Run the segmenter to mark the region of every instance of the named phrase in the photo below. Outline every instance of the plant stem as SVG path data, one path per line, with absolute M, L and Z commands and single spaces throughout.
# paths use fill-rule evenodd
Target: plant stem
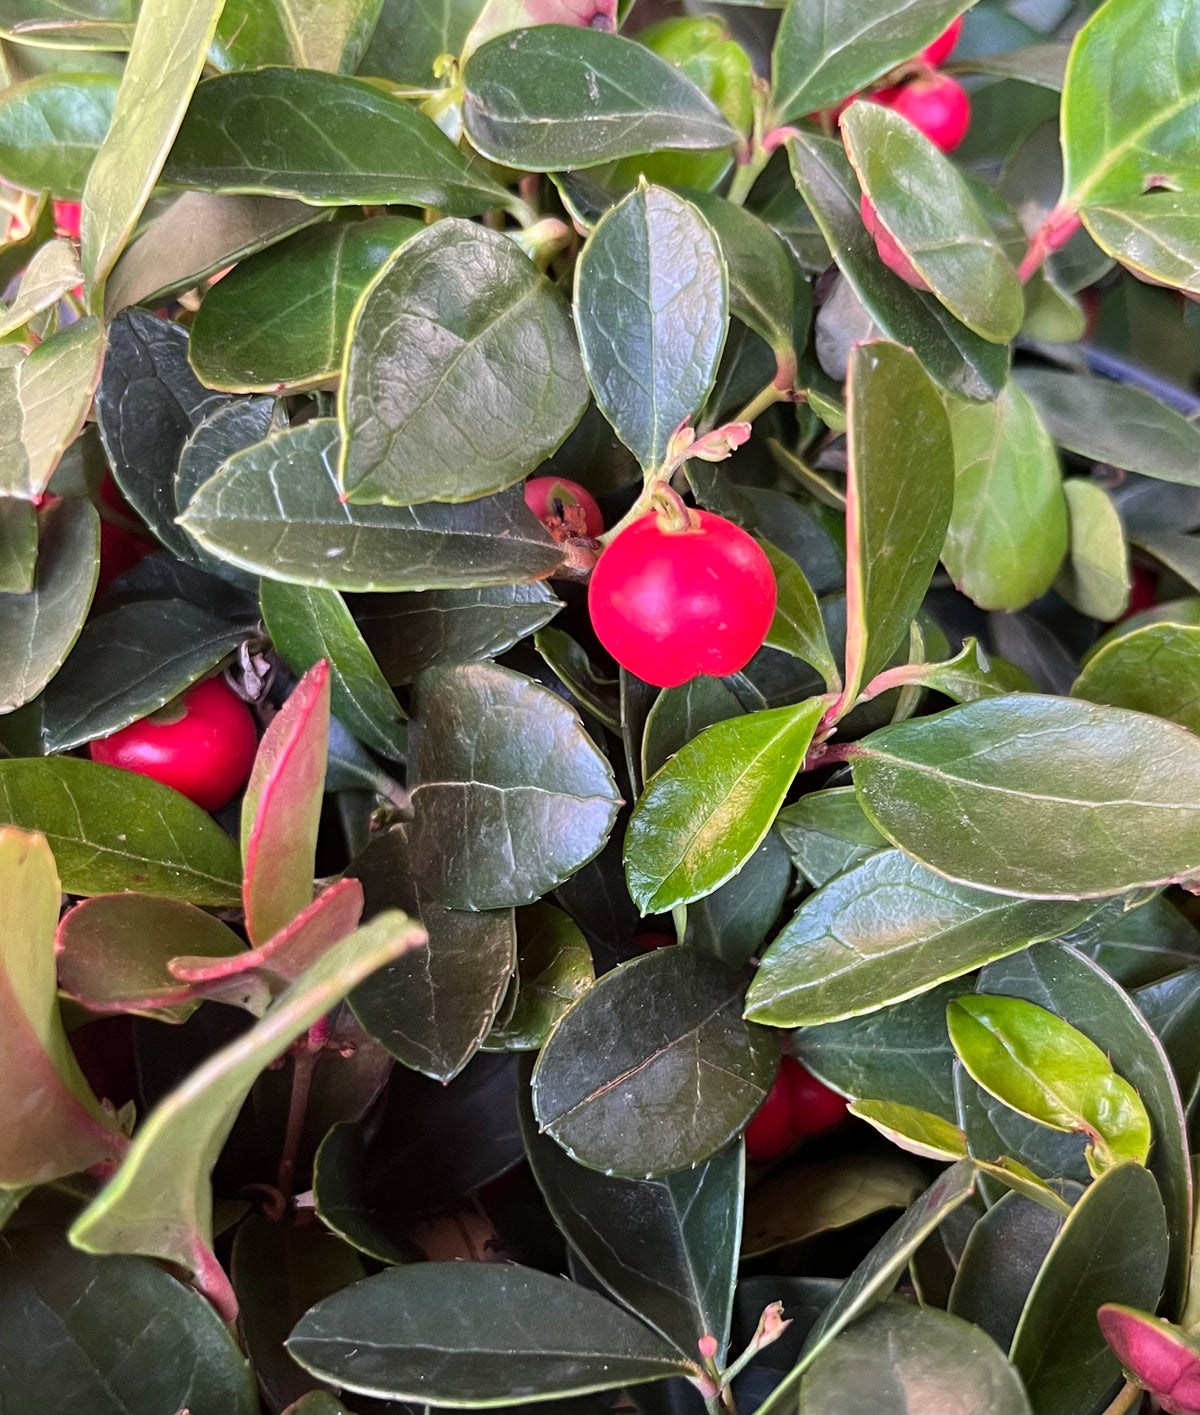
M 787 394 L 779 389 L 774 381 L 765 386 L 731 421 L 739 423 L 751 423 L 761 414 L 777 403 L 788 400 Z
M 278 1172 L 277 1187 L 286 1200 L 291 1198 L 297 1161 L 307 1110 L 313 1076 L 318 1060 L 328 1040 L 330 1027 L 328 1018 L 322 1018 L 292 1050 L 292 1086 L 284 1140 Z
M 1128 1415 L 1141 1398 L 1143 1391 L 1141 1387 L 1131 1382 L 1127 1381 L 1118 1394 L 1105 1410 L 1102 1415 Z

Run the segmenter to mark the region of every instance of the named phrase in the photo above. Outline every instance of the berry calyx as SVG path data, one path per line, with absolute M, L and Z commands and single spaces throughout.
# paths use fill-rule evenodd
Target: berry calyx
M 867 194 L 863 191 L 860 201 L 860 214 L 866 228 L 874 239 L 877 251 L 883 264 L 907 284 L 918 290 L 929 291 L 929 285 L 912 264 L 879 218 L 877 211 Z
M 602 514 L 594 498 L 586 489 L 574 481 L 553 477 L 535 477 L 525 482 L 524 489 L 526 504 L 557 540 L 583 536 L 597 538 L 603 533 L 604 526 Z
M 919 53 L 918 59 L 934 69 L 948 58 L 959 40 L 963 26 L 963 16 L 959 15 L 936 40 Z
M 255 720 L 247 705 L 220 679 L 209 679 L 197 684 L 158 712 L 88 745 L 92 760 L 150 777 L 188 797 L 206 811 L 215 811 L 227 803 L 248 781 L 257 748 Z
M 784 1153 L 794 1143 L 787 1081 L 784 1070 L 791 1058 L 785 1057 L 771 1089 L 762 1105 L 747 1125 L 745 1132 L 746 1158 L 753 1163 L 766 1163 Z
M 751 536 L 725 518 L 703 511 L 690 511 L 686 526 L 675 530 L 664 516 L 654 512 L 631 523 L 604 549 L 591 576 L 588 599 L 591 622 L 599 640 L 618 663 L 647 683 L 661 687 L 675 687 L 701 674 L 723 676 L 739 671 L 762 646 L 776 611 L 776 583 L 769 560 Z
M 891 108 L 909 121 L 943 152 L 950 152 L 959 146 L 965 137 L 970 124 L 970 103 L 965 90 L 952 78 L 943 74 L 935 74 L 925 78 L 918 78 L 898 87 L 881 89 L 871 96 L 873 100 Z

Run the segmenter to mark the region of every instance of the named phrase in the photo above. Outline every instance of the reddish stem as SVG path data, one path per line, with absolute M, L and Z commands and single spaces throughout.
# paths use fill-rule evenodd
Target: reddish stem
M 1057 206 L 1048 215 L 1042 225 L 1035 233 L 1018 270 L 1019 279 L 1024 283 L 1038 270 L 1050 255 L 1064 246 L 1081 227 L 1081 219 L 1073 209 Z

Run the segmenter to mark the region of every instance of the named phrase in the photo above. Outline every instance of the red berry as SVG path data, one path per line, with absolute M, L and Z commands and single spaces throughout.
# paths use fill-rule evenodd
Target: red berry
M 641 933 L 634 936 L 633 943 L 641 952 L 648 953 L 667 946 L 674 946 L 678 940 L 673 936 L 660 933 Z
M 960 14 L 937 40 L 919 53 L 918 59 L 935 68 L 946 60 L 952 52 L 960 36 L 963 25 L 963 18 Z
M 912 287 L 919 290 L 928 291 L 929 285 L 908 259 L 882 222 L 873 204 L 867 194 L 863 191 L 860 201 L 860 213 L 865 226 L 874 239 L 877 251 L 885 266 Z
M 524 490 L 526 502 L 532 512 L 560 539 L 570 535 L 598 537 L 602 534 L 604 527 L 602 514 L 595 500 L 587 490 L 573 481 L 552 477 L 538 477 L 526 481 Z
M 747 1158 L 754 1163 L 765 1163 L 785 1152 L 794 1142 L 788 1086 L 784 1069 L 791 1059 L 785 1057 L 771 1089 L 763 1103 L 746 1127 L 745 1138 Z
M 945 153 L 954 150 L 965 138 L 970 122 L 970 104 L 966 92 L 954 79 L 941 73 L 927 78 L 916 79 L 899 87 L 883 89 L 872 95 L 873 100 L 891 108 L 904 117 Z
M 81 204 L 76 202 L 56 201 L 52 203 L 55 227 L 58 234 L 76 241 L 80 239 Z
M 848 1103 L 845 1098 L 827 1087 L 798 1062 L 786 1056 L 780 1073 L 787 1083 L 790 1123 L 793 1136 L 798 1139 L 814 1136 L 839 1124 L 846 1116 Z
M 1127 610 L 1120 618 L 1125 619 L 1151 608 L 1157 603 L 1157 573 L 1147 566 L 1134 562 L 1131 571 L 1131 586 Z
M 701 674 L 723 676 L 739 671 L 762 645 L 772 622 L 776 604 L 776 583 L 769 560 L 751 536 L 728 520 L 705 511 L 691 512 L 691 527 L 672 530 L 656 512 L 640 518 L 623 530 L 602 553 L 591 576 L 588 599 L 591 622 L 601 643 L 623 667 L 646 682 L 659 687 L 675 687 Z
M 197 684 L 155 715 L 139 720 L 105 738 L 89 743 L 89 754 L 93 760 L 145 775 L 179 791 L 204 809 L 212 812 L 226 803 L 248 780 L 258 744 L 254 718 L 246 704 L 220 679 L 212 678 Z

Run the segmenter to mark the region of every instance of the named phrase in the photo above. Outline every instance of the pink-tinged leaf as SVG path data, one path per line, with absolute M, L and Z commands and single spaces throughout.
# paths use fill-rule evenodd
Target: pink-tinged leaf
M 598 29 L 614 34 L 617 29 L 617 0 L 488 0 L 468 35 L 461 56 L 462 63 L 485 42 L 501 34 L 537 25 L 553 24 Z
M 243 804 L 241 832 L 244 870 L 243 898 L 248 936 L 255 945 L 269 941 L 311 905 L 316 843 L 327 759 L 330 706 L 329 664 L 322 659 L 306 673 L 262 737 Z
M 1098 1308 L 1097 1319 L 1106 1341 L 1135 1381 L 1152 1392 L 1168 1415 L 1193 1415 L 1200 1407 L 1200 1343 L 1177 1326 L 1132 1308 L 1116 1304 L 1107 1304 Z
M 79 1067 L 62 1026 L 56 995 L 54 937 L 61 896 L 54 858 L 44 837 L 7 827 L 0 830 L 0 896 L 4 901 L 4 928 L 0 938 L 0 1116 L 0 1189 L 45 1183 L 123 1154 L 127 1143 L 113 1120 L 99 1105 Z
M 183 952 L 202 958 L 210 966 L 221 960 L 234 965 L 250 955 L 242 940 L 220 921 L 194 905 L 156 896 L 125 893 L 92 897 L 70 909 L 59 922 L 56 941 L 59 987 L 67 996 L 89 1010 L 104 1013 L 127 1012 L 171 1022 L 183 1022 L 205 997 L 216 997 L 261 1015 L 270 997 L 265 984 L 254 974 L 242 976 L 236 986 L 204 987 L 172 976 L 168 962 Z
M 233 957 L 221 958 L 186 956 L 172 958 L 168 966 L 171 976 L 187 983 L 207 983 L 251 973 L 259 974 L 274 994 L 281 993 L 329 949 L 358 926 L 363 906 L 363 891 L 358 879 L 341 879 L 325 890 L 313 903 L 267 943 Z
M 91 1253 L 138 1253 L 182 1265 L 227 1318 L 233 1315 L 236 1300 L 213 1254 L 211 1170 L 244 1102 L 261 1072 L 330 1012 L 348 992 L 378 968 L 425 941 L 425 930 L 401 912 L 391 909 L 338 942 L 298 979 L 250 1030 L 210 1057 L 145 1118 L 116 1176 L 78 1218 L 69 1233 L 73 1245 Z

